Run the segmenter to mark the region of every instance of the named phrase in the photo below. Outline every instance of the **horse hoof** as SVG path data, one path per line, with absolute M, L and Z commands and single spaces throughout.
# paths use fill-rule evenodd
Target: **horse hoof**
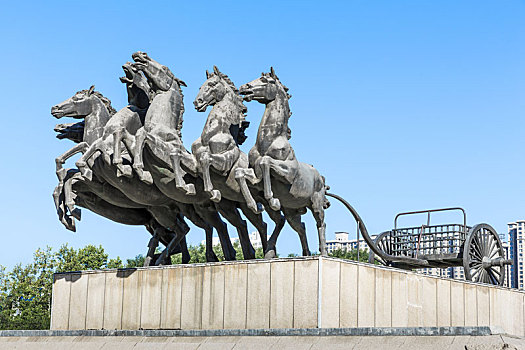
M 130 178 L 132 177 L 132 169 L 130 165 L 125 165 L 119 164 L 121 165 L 117 165 L 117 177 L 121 177 L 124 176 Z
M 275 211 L 281 210 L 280 209 L 281 207 L 280 202 L 279 200 L 275 198 L 271 198 L 269 201 L 269 206 Z
M 160 266 L 164 265 L 164 262 L 165 258 L 162 253 L 157 260 L 156 259 L 155 266 Z
M 140 177 L 141 180 L 145 183 L 149 185 L 153 184 L 153 179 L 151 173 L 147 171 L 144 171 Z
M 195 186 L 192 184 L 187 184 L 186 187 L 186 194 L 189 195 L 196 195 L 196 193 Z
M 272 249 L 273 250 L 268 250 L 265 254 L 264 258 L 267 259 L 271 259 L 276 258 L 277 254 L 276 256 L 276 251 Z
M 145 258 L 144 262 L 143 267 L 148 267 L 150 266 L 152 261 L 152 257 L 149 257 L 149 256 Z
M 220 191 L 216 190 L 212 190 L 210 200 L 216 203 L 220 202 L 222 197 Z
M 71 211 L 71 216 L 75 218 L 76 220 L 81 221 L 81 210 L 78 208 L 76 208 Z
M 260 213 L 264 212 L 264 208 L 261 203 L 257 203 L 254 205 L 248 205 L 249 208 L 256 214 L 262 214 Z
M 218 257 L 214 254 L 207 254 L 206 257 L 206 261 L 209 262 L 219 262 L 219 261 Z
M 262 204 L 261 203 L 257 203 L 256 206 L 256 213 L 260 214 L 260 213 L 264 212 L 264 208 Z
M 89 181 L 92 181 L 93 175 L 92 171 L 89 169 L 81 169 L 81 174 L 83 178 Z

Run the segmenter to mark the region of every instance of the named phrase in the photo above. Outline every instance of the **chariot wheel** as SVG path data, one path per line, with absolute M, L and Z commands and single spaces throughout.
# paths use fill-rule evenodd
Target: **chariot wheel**
M 387 231 L 380 234 L 375 238 L 374 243 L 378 249 L 389 255 L 392 253 L 391 248 L 391 231 Z M 374 265 L 377 261 L 381 265 L 390 266 L 391 261 L 387 261 L 374 253 L 372 249 L 370 249 L 368 262 Z
M 465 279 L 470 281 L 498 285 L 503 285 L 505 277 L 505 264 L 509 263 L 505 259 L 504 250 L 501 241 L 496 232 L 489 224 L 479 224 L 471 228 L 468 235 L 463 248 L 463 263 Z

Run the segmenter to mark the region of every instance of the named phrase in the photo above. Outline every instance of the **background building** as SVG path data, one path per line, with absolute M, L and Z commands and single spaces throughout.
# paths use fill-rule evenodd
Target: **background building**
M 508 223 L 508 246 L 507 244 L 508 253 L 507 257 L 513 261 L 513 264 L 507 268 L 509 283 L 512 288 L 524 289 L 523 255 L 523 251 L 525 228 L 525 220 L 518 220 L 515 222 Z
M 339 249 L 342 250 L 350 250 L 357 249 L 358 245 L 361 250 L 369 251 L 368 244 L 361 237 L 359 240 L 359 244 L 357 239 L 349 239 L 349 233 L 347 232 L 340 231 L 335 233 L 335 240 L 327 240 L 326 243 L 327 253 L 329 254 Z M 371 238 L 374 239 L 378 236 L 376 235 L 372 235 Z

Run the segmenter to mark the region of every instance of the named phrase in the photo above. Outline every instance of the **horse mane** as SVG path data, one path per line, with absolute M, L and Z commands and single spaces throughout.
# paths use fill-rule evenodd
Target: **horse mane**
M 288 93 L 289 89 L 289 88 L 285 86 L 275 74 L 273 75 L 270 73 L 263 73 L 264 76 L 272 78 L 276 80 L 283 88 L 287 95 L 287 97 L 289 100 L 292 96 Z
M 177 87 L 181 97 L 181 106 L 179 118 L 178 123 L 176 127 L 177 133 L 180 139 L 182 139 L 182 133 L 181 133 L 183 125 L 183 115 L 185 110 L 184 105 L 183 98 L 183 94 L 181 86 L 181 81 L 183 84 L 183 82 L 175 77 L 173 77 L 174 79 L 177 83 Z
M 181 97 L 182 102 L 184 97 L 181 86 L 186 86 L 186 83 L 176 77 L 175 76 L 168 67 L 164 66 L 163 67 L 167 75 L 177 83 L 176 85 Z M 183 102 L 181 104 L 181 108 L 178 123 L 176 127 L 178 137 L 182 139 L 182 135 L 183 119 L 183 115 L 185 111 L 184 104 Z
M 111 115 L 113 115 L 117 113 L 116 109 L 113 108 L 110 99 L 104 96 L 103 95 L 103 94 L 96 90 L 91 93 L 93 94 L 102 101 L 105 106 L 110 114 Z M 79 93 L 89 93 L 89 89 L 85 89 L 78 92 Z

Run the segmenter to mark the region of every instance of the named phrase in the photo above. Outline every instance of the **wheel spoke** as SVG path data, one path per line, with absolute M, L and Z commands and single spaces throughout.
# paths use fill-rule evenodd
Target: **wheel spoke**
M 489 276 L 487 270 L 483 269 L 483 282 L 488 283 L 489 283 Z
M 482 269 L 478 268 L 475 268 L 475 269 L 471 269 L 471 277 L 473 280 L 474 276 L 475 276 L 480 273 Z M 473 270 L 476 272 L 472 272 L 472 270 Z
M 480 258 L 483 256 L 481 253 L 477 240 L 475 240 L 472 245 L 473 248 L 472 253 L 476 255 L 473 256 Z
M 484 228 L 483 227 L 480 231 L 481 235 L 480 236 L 481 252 L 484 257 L 486 254 L 486 232 Z
M 498 248 L 497 246 L 497 242 L 491 234 L 490 236 L 490 243 L 488 253 L 489 257 L 490 256 L 494 250 Z
M 488 270 L 488 274 L 492 280 L 492 284 L 496 285 L 499 284 L 499 280 L 500 276 L 496 277 L 493 272 L 495 271 L 491 268 Z
M 501 273 L 493 267 L 491 267 L 490 270 L 495 273 L 499 276 L 501 277 Z

